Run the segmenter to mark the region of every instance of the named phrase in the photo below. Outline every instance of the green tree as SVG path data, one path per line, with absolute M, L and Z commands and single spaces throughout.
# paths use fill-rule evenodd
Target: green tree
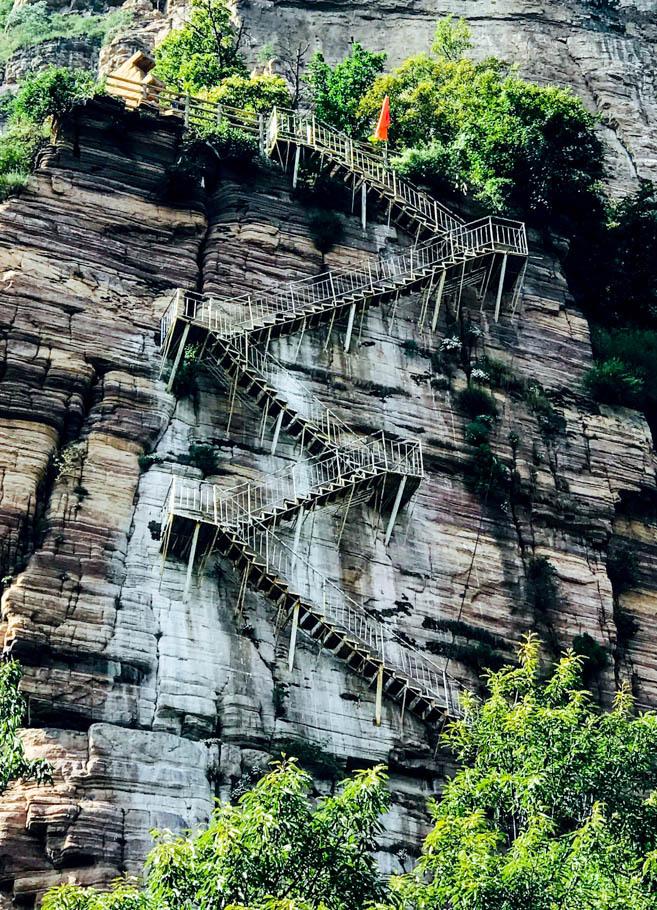
M 194 93 L 216 86 L 221 80 L 234 75 L 247 76 L 247 70 L 239 49 L 241 33 L 234 24 L 228 0 L 192 0 L 189 20 L 182 29 L 172 31 L 155 50 L 156 66 L 154 73 L 169 86 L 178 90 Z
M 62 67 L 49 67 L 36 74 L 29 74 L 21 84 L 14 100 L 12 110 L 12 121 L 23 120 L 40 124 L 50 116 L 59 116 L 72 109 L 75 105 L 83 102 L 94 96 L 98 90 L 96 80 L 90 72 L 82 69 L 70 69 Z
M 10 782 L 19 779 L 30 779 L 45 783 L 49 778 L 49 766 L 41 760 L 31 760 L 26 758 L 19 732 L 25 717 L 25 702 L 19 691 L 19 684 L 21 676 L 20 667 L 16 661 L 2 660 L 0 664 L 0 794 L 5 790 Z
M 269 74 L 259 74 L 248 76 L 236 74 L 224 79 L 215 87 L 202 94 L 207 100 L 250 111 L 267 113 L 275 107 L 290 107 L 291 99 L 287 84 L 281 76 Z
M 121 880 L 110 894 L 68 886 L 53 889 L 44 899 L 43 910 L 193 910 L 222 910 L 235 906 L 266 910 L 358 910 L 384 898 L 387 893 L 372 853 L 381 815 L 387 806 L 386 776 L 381 767 L 359 772 L 340 784 L 335 795 L 314 801 L 311 796 L 311 778 L 293 759 L 280 762 L 234 805 L 222 804 L 214 811 L 208 828 L 197 834 L 181 837 L 161 835 L 147 862 L 147 877 L 144 890 Z
M 364 116 L 359 109 L 360 99 L 370 90 L 378 75 L 382 73 L 386 58 L 385 53 L 374 53 L 367 50 L 355 41 L 348 56 L 334 66 L 327 63 L 322 54 L 318 52 L 311 58 L 305 80 L 310 87 L 313 106 L 317 118 L 326 123 L 353 135 L 359 135 L 367 125 L 369 111 Z
M 453 724 L 444 738 L 462 766 L 432 808 L 435 823 L 414 871 L 393 880 L 392 886 L 397 902 L 410 910 L 626 910 L 654 910 L 657 906 L 657 715 L 634 715 L 631 697 L 622 689 L 611 712 L 600 712 L 582 686 L 583 659 L 571 652 L 562 657 L 547 680 L 540 669 L 538 640 L 530 636 L 519 651 L 519 664 L 488 675 L 489 697 L 483 701 L 465 698 L 463 719 Z
M 408 179 L 418 180 L 441 192 L 450 186 L 473 195 L 497 211 L 516 211 L 542 219 L 580 211 L 596 190 L 596 183 L 602 174 L 602 150 L 594 129 L 594 120 L 570 90 L 532 84 L 508 72 L 502 62 L 492 59 L 479 63 L 463 58 L 455 60 L 423 53 L 409 59 L 391 73 L 378 77 L 359 105 L 359 116 L 372 124 L 386 95 L 390 96 L 392 112 L 391 143 L 398 153 L 392 164 Z
M 432 48 L 432 53 L 437 57 L 449 61 L 456 61 L 462 58 L 467 50 L 472 49 L 471 31 L 465 20 L 461 17 L 454 23 L 453 16 L 449 15 L 437 21 Z

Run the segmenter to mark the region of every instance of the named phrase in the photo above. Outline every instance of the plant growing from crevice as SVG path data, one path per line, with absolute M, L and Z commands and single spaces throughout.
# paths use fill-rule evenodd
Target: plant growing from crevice
M 536 616 L 544 618 L 556 609 L 558 605 L 558 583 L 556 570 L 548 558 L 543 556 L 529 558 L 526 575 L 527 579 L 527 594 L 528 600 Z
M 609 665 L 609 655 L 607 649 L 593 638 L 589 633 L 585 632 L 574 637 L 572 643 L 572 649 L 575 654 L 584 658 L 583 667 L 583 677 L 585 682 L 590 685 Z
M 146 473 L 154 465 L 158 465 L 164 463 L 164 458 L 160 456 L 150 453 L 143 453 L 138 456 L 138 465 L 141 473 Z
M 211 445 L 203 443 L 191 443 L 187 455 L 180 455 L 178 458 L 179 463 L 194 467 L 201 471 L 204 478 L 220 473 L 220 463 L 216 449 Z
M 318 209 L 312 213 L 309 219 L 309 231 L 314 244 L 317 250 L 324 255 L 341 242 L 344 236 L 344 224 L 340 215 L 336 212 L 329 209 Z
M 45 761 L 27 759 L 19 732 L 25 720 L 26 712 L 25 700 L 19 690 L 21 675 L 21 668 L 15 660 L 0 660 L 0 795 L 4 792 L 10 782 L 21 779 L 31 780 L 42 784 L 51 781 L 51 768 Z
M 178 399 L 190 398 L 196 403 L 198 399 L 198 380 L 202 367 L 200 357 L 200 350 L 198 345 L 186 345 L 184 352 L 173 382 L 172 389 L 174 396 Z
M 457 402 L 458 406 L 467 416 L 473 420 L 483 417 L 496 418 L 498 413 L 497 405 L 494 398 L 488 391 L 476 384 L 470 384 L 457 395 Z
M 335 754 L 329 750 L 327 742 L 316 743 L 300 737 L 275 738 L 273 748 L 283 756 L 296 758 L 302 768 L 317 777 L 335 782 L 344 778 L 345 774 L 343 767 Z
M 467 424 L 464 431 L 466 441 L 475 446 L 479 446 L 488 442 L 492 432 L 494 424 L 494 418 L 486 414 L 481 414 Z
M 607 556 L 607 573 L 612 585 L 613 592 L 616 597 L 626 592 L 635 586 L 638 581 L 639 573 L 639 562 L 635 551 L 629 542 L 613 539 L 609 546 Z
M 287 700 L 289 696 L 289 686 L 280 682 L 276 682 L 273 687 L 272 692 L 272 699 L 274 711 L 274 716 L 278 719 L 285 719 L 287 716 Z

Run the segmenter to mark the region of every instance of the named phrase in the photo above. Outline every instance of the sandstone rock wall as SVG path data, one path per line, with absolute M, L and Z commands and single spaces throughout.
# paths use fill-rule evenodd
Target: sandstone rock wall
M 212 442 L 221 452 L 220 484 L 272 471 L 300 454 L 287 439 L 271 457 L 271 428 L 259 439 L 259 414 L 240 402 L 228 427 L 227 393 L 204 377 L 197 399 L 174 400 L 158 377 L 158 322 L 174 287 L 242 293 L 318 272 L 325 266 L 309 235 L 310 212 L 290 197 L 289 178 L 270 165 L 247 175 L 223 172 L 203 199 L 172 205 L 171 169 L 178 157 L 180 123 L 145 113 L 125 114 L 116 101 L 93 102 L 66 122 L 25 194 L 0 209 L 1 338 L 0 411 L 0 536 L 3 584 L 0 641 L 23 662 L 32 728 L 25 735 L 30 754 L 47 756 L 56 768 L 54 787 L 14 784 L 0 803 L 0 903 L 26 905 L 57 880 L 104 883 L 122 871 L 138 871 L 154 827 L 182 828 L 204 823 L 215 797 L 238 793 L 289 737 L 300 738 L 350 768 L 371 760 L 391 763 L 393 804 L 380 850 L 384 868 L 398 868 L 426 830 L 425 799 L 438 786 L 446 757 L 436 750 L 436 733 L 386 703 L 381 729 L 373 728 L 373 694 L 336 659 L 301 640 L 293 673 L 287 671 L 287 632 L 276 635 L 272 606 L 249 593 L 242 615 L 234 615 L 240 580 L 223 560 L 195 577 L 190 598 L 184 603 L 185 564 L 159 558 L 158 523 L 172 475 L 200 478 L 198 470 L 180 463 L 192 442 Z M 499 656 L 509 655 L 522 632 L 535 627 L 556 649 L 585 631 L 608 650 L 609 664 L 595 680 L 603 699 L 609 699 L 616 680 L 631 678 L 640 702 L 654 705 L 657 699 L 650 615 L 654 589 L 655 464 L 647 426 L 636 412 L 598 409 L 582 395 L 581 377 L 592 361 L 586 322 L 573 306 L 556 257 L 535 238 L 520 312 L 494 323 L 488 308 L 470 307 L 479 352 L 503 359 L 517 379 L 540 381 L 566 422 L 562 431 L 546 435 L 525 399 L 499 390 L 495 450 L 520 476 L 519 494 L 509 503 L 486 502 L 465 483 L 473 459 L 456 398 L 465 374 L 442 375 L 433 356 L 449 331 L 447 306 L 436 334 L 418 329 L 419 300 L 367 314 L 351 355 L 342 350 L 343 325 L 280 342 L 275 353 L 360 433 L 386 429 L 423 439 L 427 476 L 384 548 L 381 518 L 369 504 L 351 508 L 339 546 L 335 545 L 345 511 L 317 511 L 304 522 L 303 555 L 421 647 L 457 646 L 449 670 L 472 686 L 478 682 L 466 648 L 469 638 L 434 629 L 441 620 L 461 621 L 468 633 L 497 635 Z M 640 556 L 640 588 L 623 596 L 623 604 L 639 621 L 638 635 L 619 649 L 605 556 L 611 532 L 632 542 Z M 329 267 L 347 267 L 409 240 L 375 218 L 363 238 L 357 219 L 345 215 L 345 239 L 325 259 Z M 527 562 L 534 555 L 548 556 L 558 572 L 559 603 L 545 615 L 533 616 L 526 595 Z M 141 474 L 138 456 L 151 450 L 160 461 Z
M 535 80 L 571 86 L 591 110 L 601 115 L 607 150 L 610 183 L 615 191 L 626 190 L 638 177 L 657 178 L 657 150 L 654 126 L 657 119 L 657 78 L 655 46 L 657 32 L 655 0 L 644 0 L 639 4 L 624 1 L 617 13 L 597 14 L 585 0 L 477 0 L 467 3 L 450 0 L 315 0 L 238 0 L 237 8 L 248 30 L 253 51 L 267 44 L 284 57 L 293 55 L 299 47 L 308 49 L 309 54 L 320 48 L 330 60 L 342 57 L 351 40 L 359 41 L 372 50 L 387 51 L 390 65 L 429 48 L 437 18 L 449 14 L 465 17 L 472 29 L 476 57 L 497 56 L 519 66 L 521 73 Z

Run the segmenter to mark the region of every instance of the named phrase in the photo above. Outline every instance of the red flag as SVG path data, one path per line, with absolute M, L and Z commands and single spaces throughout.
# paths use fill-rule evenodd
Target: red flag
M 387 142 L 388 140 L 388 132 L 391 121 L 390 110 L 390 103 L 389 96 L 386 95 L 384 99 L 379 119 L 374 136 L 375 140 Z

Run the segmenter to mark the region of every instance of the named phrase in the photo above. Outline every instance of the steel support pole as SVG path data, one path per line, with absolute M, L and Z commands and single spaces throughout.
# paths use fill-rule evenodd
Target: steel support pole
M 499 320 L 504 282 L 506 271 L 508 258 L 508 254 L 504 253 L 501 267 L 497 293 L 494 317 L 496 324 Z
M 367 188 L 364 180 L 361 186 L 361 220 L 363 233 L 367 232 L 366 231 L 367 225 Z
M 376 726 L 381 726 L 382 718 L 382 706 L 383 684 L 384 666 L 381 664 L 377 673 L 376 690 L 375 715 L 375 722 Z
M 443 269 L 439 282 L 431 325 L 432 332 L 436 331 L 438 321 L 442 298 L 446 277 L 446 269 Z
M 288 668 L 289 672 L 292 672 L 294 665 L 294 661 L 297 635 L 299 618 L 300 603 L 298 600 L 294 606 L 293 610 L 290 640 L 288 662 Z
M 184 353 L 186 343 L 190 328 L 190 324 L 186 323 L 181 339 L 167 384 L 166 389 L 167 392 L 171 392 L 177 371 Z
M 295 154 L 293 176 L 292 183 L 293 189 L 296 189 L 298 181 L 298 177 L 300 162 L 301 148 L 298 144 L 296 147 Z
M 283 411 L 281 410 L 277 416 L 276 421 L 272 443 L 271 450 L 271 454 L 274 455 L 276 451 L 279 436 L 282 424 L 283 416 Z
M 187 601 L 188 596 L 191 585 L 192 574 L 193 570 L 193 565 L 196 553 L 201 524 L 200 522 L 196 522 L 192 538 L 188 563 L 185 587 L 183 595 L 183 602 Z
M 404 475 L 401 480 L 398 489 L 386 531 L 384 543 L 387 546 L 391 537 L 399 510 L 408 475 Z
M 345 352 L 348 353 L 349 352 L 356 310 L 356 303 L 353 303 L 350 308 L 348 320 L 347 330 L 345 340 Z

